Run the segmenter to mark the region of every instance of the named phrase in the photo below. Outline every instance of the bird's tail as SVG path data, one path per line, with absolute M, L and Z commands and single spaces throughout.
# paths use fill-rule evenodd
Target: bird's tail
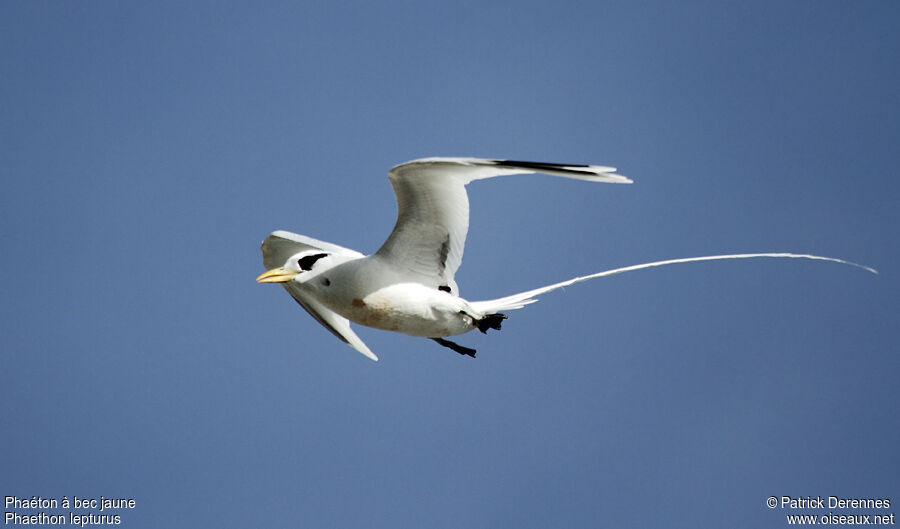
M 702 261 L 733 259 L 762 258 L 796 258 L 829 261 L 852 266 L 877 274 L 876 269 L 848 261 L 835 258 L 804 254 L 782 253 L 753 253 L 749 254 L 729 254 L 676 259 L 652 262 L 604 271 L 580 277 L 500 298 L 491 300 L 472 302 L 472 307 L 484 314 L 489 314 L 507 310 L 515 310 L 537 301 L 536 296 L 580 282 L 595 278 L 648 268 L 674 264 Z

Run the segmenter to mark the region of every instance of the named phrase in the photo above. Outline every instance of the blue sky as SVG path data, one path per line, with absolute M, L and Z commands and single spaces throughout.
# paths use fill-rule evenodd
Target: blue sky
M 137 507 L 120 513 L 125 527 L 780 527 L 787 512 L 763 504 L 772 495 L 900 498 L 898 279 L 900 72 L 896 58 L 900 9 L 896 2 L 603 2 L 91 3 L 9 2 L 0 5 L 0 152 L 3 263 L 0 341 L 3 362 L 0 491 L 4 495 L 131 497 Z M 464 358 L 429 341 L 364 328 L 357 331 L 382 360 L 373 364 L 319 327 L 281 289 L 253 282 L 262 269 L 258 243 L 272 230 L 283 228 L 372 253 L 394 226 L 396 207 L 385 171 L 394 164 L 423 156 L 476 156 L 613 165 L 636 181 L 632 186 L 597 185 L 533 175 L 471 184 L 471 231 L 458 281 L 464 297 L 484 300 L 603 269 L 662 259 L 731 252 L 792 251 L 841 257 L 879 268 L 880 276 L 829 263 L 786 261 L 699 263 L 625 274 L 570 287 L 512 315 L 500 333 L 459 337 L 480 356 Z

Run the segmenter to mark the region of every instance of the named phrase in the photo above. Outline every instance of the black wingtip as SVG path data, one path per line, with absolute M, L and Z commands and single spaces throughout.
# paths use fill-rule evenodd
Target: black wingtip
M 574 164 L 567 164 L 543 162 L 537 162 L 513 160 L 496 160 L 495 162 L 500 165 L 518 168 L 531 169 L 538 171 L 549 170 L 556 171 L 569 172 L 579 174 L 588 174 L 592 175 L 597 174 L 593 171 L 587 170 L 580 170 L 574 168 L 587 168 L 591 167 L 590 165 Z

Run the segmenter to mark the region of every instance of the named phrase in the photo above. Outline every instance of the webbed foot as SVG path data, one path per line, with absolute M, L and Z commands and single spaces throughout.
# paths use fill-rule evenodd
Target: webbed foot
M 474 322 L 476 326 L 481 332 L 486 334 L 487 330 L 490 329 L 500 330 L 501 328 L 502 321 L 508 318 L 505 314 L 499 313 L 494 314 L 490 314 Z

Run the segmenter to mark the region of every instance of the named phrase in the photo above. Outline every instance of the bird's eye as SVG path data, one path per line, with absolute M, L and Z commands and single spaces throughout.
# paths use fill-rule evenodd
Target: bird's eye
M 324 253 L 320 253 L 303 257 L 298 260 L 298 265 L 302 271 L 307 271 L 311 270 L 315 262 L 321 258 L 325 257 L 329 254 Z

